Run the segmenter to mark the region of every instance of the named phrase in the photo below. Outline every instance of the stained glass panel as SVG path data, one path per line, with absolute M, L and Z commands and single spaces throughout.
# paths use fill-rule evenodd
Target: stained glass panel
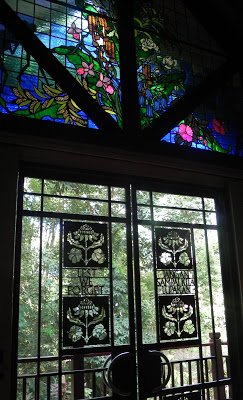
M 6 2 L 29 29 L 29 36 L 34 36 L 49 53 L 53 60 L 58 61 L 67 74 L 71 76 L 77 95 L 73 96 L 73 85 L 65 86 L 63 80 L 52 74 L 45 64 L 45 69 L 16 38 L 10 28 L 0 23 L 0 113 L 96 129 L 104 127 L 111 131 L 127 126 L 122 120 L 122 95 L 121 91 L 119 41 L 124 42 L 123 33 L 118 37 L 118 22 L 117 0 L 8 0 Z M 150 0 L 141 1 L 136 0 L 135 5 L 135 24 L 134 37 L 136 48 L 136 63 L 131 60 L 131 66 L 137 74 L 138 96 L 131 97 L 139 103 L 140 111 L 140 124 L 137 120 L 135 126 L 141 126 L 143 132 L 164 114 L 213 73 L 223 66 L 227 60 L 225 52 L 191 14 L 181 0 Z M 243 101 L 239 76 L 234 76 L 227 86 L 221 88 L 214 97 L 205 96 L 207 100 L 198 101 L 194 108 L 186 112 L 166 131 L 161 129 L 159 140 L 182 146 L 239 156 L 243 156 L 243 135 L 240 118 Z M 81 99 L 85 94 L 96 107 L 92 115 Z M 107 118 L 104 123 L 95 117 L 99 113 Z M 122 49 L 123 59 L 123 67 L 126 63 L 126 54 Z M 225 75 L 231 77 L 233 72 L 225 70 Z M 123 117 L 125 122 L 126 114 L 123 108 Z M 149 141 L 151 136 L 147 135 Z
M 12 8 L 38 38 L 52 53 L 76 80 L 105 111 L 121 125 L 120 96 L 120 80 L 117 27 L 114 20 L 115 8 L 112 1 L 85 1 L 79 0 L 66 2 L 62 1 L 33 1 L 8 1 Z M 76 103 L 61 88 L 60 84 L 56 84 L 53 80 L 22 47 L 4 26 L 0 24 L 0 38 L 3 55 L 1 59 L 1 83 L 0 112 L 8 114 L 20 115 L 40 119 L 47 119 L 52 121 L 92 128 L 98 128 L 94 123 Z
M 155 0 L 142 3 L 142 7 L 137 6 L 135 12 L 135 33 L 137 60 L 137 73 L 141 124 L 142 128 L 149 127 L 154 120 L 158 118 L 194 87 L 195 87 L 214 71 L 224 64 L 226 57 L 225 53 L 209 35 L 206 31 L 193 17 L 180 0 L 173 2 L 165 0 L 159 2 Z M 239 90 L 240 84 L 236 85 L 232 82 L 227 88 L 223 88 L 217 93 L 216 97 L 194 110 L 182 120 L 171 131 L 164 133 L 161 127 L 161 140 L 179 145 L 230 154 L 242 155 L 242 145 L 238 138 L 241 131 L 241 127 L 230 114 L 233 104 L 237 107 L 242 103 L 242 96 L 239 100 Z

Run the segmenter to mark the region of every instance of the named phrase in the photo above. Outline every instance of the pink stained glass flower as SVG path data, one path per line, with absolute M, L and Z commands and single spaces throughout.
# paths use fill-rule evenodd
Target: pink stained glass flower
M 93 66 L 94 66 L 92 62 L 89 66 L 86 62 L 82 62 L 82 67 L 78 68 L 77 71 L 78 75 L 82 75 L 84 79 L 88 75 L 94 76 L 95 74 L 93 70 Z
M 192 142 L 193 138 L 193 131 L 191 127 L 187 125 L 183 124 L 180 124 L 179 127 L 179 133 L 183 140 L 188 142 Z
M 71 26 L 68 30 L 67 32 L 72 35 L 75 40 L 80 40 L 82 30 L 79 28 L 77 28 L 75 22 L 72 22 Z
M 100 76 L 99 79 L 96 84 L 97 87 L 103 87 L 107 93 L 112 94 L 114 93 L 114 89 L 110 84 L 110 78 L 106 77 L 101 73 L 100 72 Z

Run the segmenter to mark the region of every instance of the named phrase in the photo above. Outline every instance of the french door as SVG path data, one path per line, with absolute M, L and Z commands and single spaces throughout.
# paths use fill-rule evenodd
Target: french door
M 217 194 L 200 189 L 168 186 L 163 182 L 139 182 L 134 179 L 75 175 L 62 178 L 54 173 L 45 175 L 26 170 L 20 177 L 16 262 L 16 304 L 19 304 L 15 327 L 18 332 L 16 400 L 41 400 L 118 399 L 225 400 L 231 397 L 229 362 L 219 240 L 222 230 Z

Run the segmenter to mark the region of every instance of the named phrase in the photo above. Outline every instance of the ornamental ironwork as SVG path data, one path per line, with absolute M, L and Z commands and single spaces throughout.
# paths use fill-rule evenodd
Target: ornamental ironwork
M 103 267 L 107 266 L 108 255 L 107 244 L 107 224 L 93 223 L 85 223 L 65 221 L 64 224 L 64 267 Z
M 109 307 L 108 296 L 104 296 L 100 297 L 63 297 L 63 347 L 77 347 L 85 345 L 104 344 L 109 343 Z
M 159 296 L 160 329 L 160 336 L 161 340 L 171 340 L 189 338 L 193 338 L 197 337 L 196 321 L 195 308 L 195 303 L 194 296 L 190 295 L 187 295 L 178 297 L 168 296 Z
M 162 269 L 191 269 L 192 267 L 191 242 L 190 239 L 190 231 L 183 229 L 175 229 L 155 228 L 156 245 L 157 261 L 157 268 Z

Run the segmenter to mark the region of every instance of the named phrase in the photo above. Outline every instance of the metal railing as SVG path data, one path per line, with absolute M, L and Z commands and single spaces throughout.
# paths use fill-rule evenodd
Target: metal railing
M 17 400 L 71 400 L 95 398 L 102 399 L 108 399 L 112 394 L 110 389 L 105 383 L 103 376 L 106 368 L 100 365 L 96 366 L 92 365 L 93 355 L 85 355 L 85 362 L 77 366 L 74 358 L 77 356 L 68 356 L 65 361 L 63 357 L 62 362 L 67 362 L 66 368 L 59 373 L 58 367 L 58 357 L 41 357 L 38 365 L 37 358 L 22 358 L 18 360 L 18 381 Z M 210 353 L 202 358 L 194 357 L 179 359 L 171 359 L 171 378 L 165 389 L 165 394 L 161 397 L 151 397 L 151 399 L 171 399 L 170 394 L 175 392 L 204 393 L 199 397 L 180 397 L 183 399 L 195 399 L 199 398 L 205 400 L 226 400 L 231 399 L 230 378 L 229 361 L 228 354 L 224 354 L 224 349 L 228 345 L 221 342 L 220 335 L 215 334 L 208 343 L 203 344 L 206 353 Z M 49 365 L 49 370 L 45 371 L 44 364 Z M 56 370 L 51 372 L 51 368 L 56 364 Z

